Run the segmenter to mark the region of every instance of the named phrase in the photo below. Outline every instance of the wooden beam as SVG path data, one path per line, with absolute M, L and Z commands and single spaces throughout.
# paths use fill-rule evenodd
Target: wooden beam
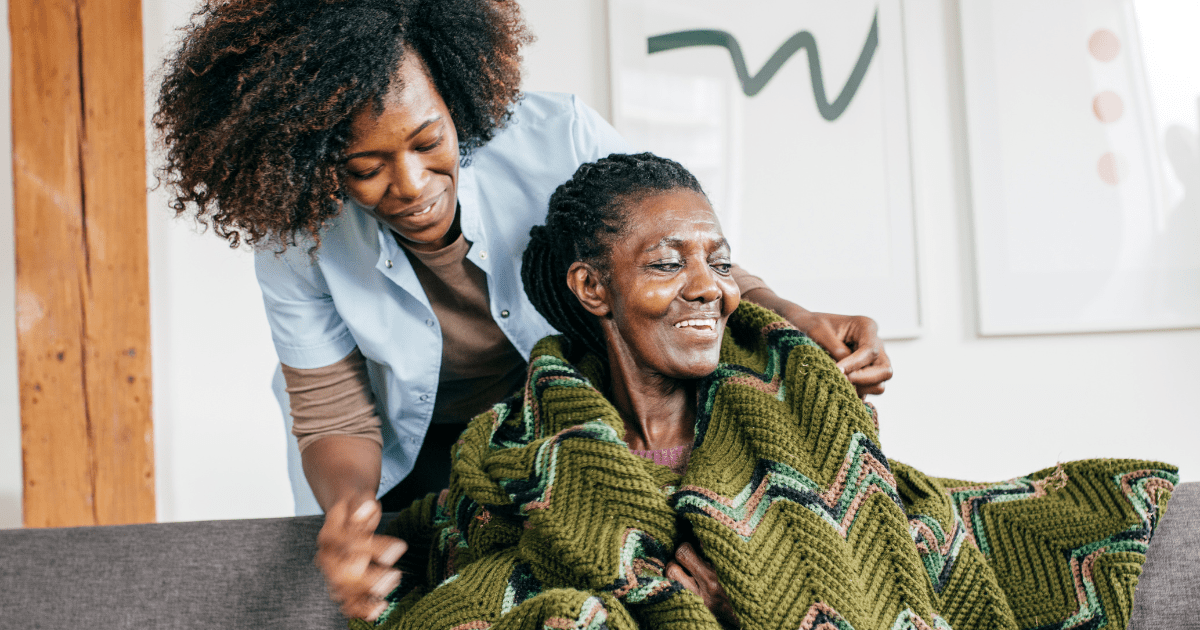
M 155 515 L 150 380 L 148 271 L 146 234 L 144 118 L 140 0 L 9 0 L 13 58 L 12 92 L 18 339 L 24 478 L 24 521 L 29 527 L 152 522 Z

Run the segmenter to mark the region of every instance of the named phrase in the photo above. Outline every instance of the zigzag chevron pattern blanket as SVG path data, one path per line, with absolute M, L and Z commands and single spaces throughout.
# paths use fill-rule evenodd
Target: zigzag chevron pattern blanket
M 546 338 L 534 350 L 524 391 L 473 420 L 455 448 L 451 488 L 414 504 L 389 526 L 390 533 L 408 539 L 411 551 L 400 561 L 405 577 L 377 625 L 388 628 L 491 629 L 720 628 L 698 597 L 664 576 L 664 565 L 682 539 L 697 539 L 728 593 L 743 629 L 819 630 L 1033 628 L 1125 628 L 1147 545 L 1177 479 L 1173 466 L 1115 459 L 1074 462 L 1001 483 L 976 483 L 932 478 L 884 456 L 872 416 L 823 350 L 773 314 L 745 302 L 730 319 L 718 370 L 699 385 L 694 451 L 684 476 L 631 454 L 622 440 L 623 422 L 604 396 L 606 369 L 594 356 L 568 363 L 560 338 Z M 374 625 L 354 620 L 352 629 Z

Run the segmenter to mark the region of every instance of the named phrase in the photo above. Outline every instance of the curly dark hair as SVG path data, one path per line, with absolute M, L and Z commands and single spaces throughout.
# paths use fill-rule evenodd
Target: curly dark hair
M 172 190 L 171 206 L 178 216 L 194 206 L 197 221 L 212 228 L 232 246 L 273 242 L 282 249 L 308 236 L 319 246 L 321 228 L 341 210 L 341 156 L 350 139 L 350 117 L 370 102 L 379 114 L 404 55 L 413 50 L 424 62 L 454 121 L 463 162 L 510 119 L 511 107 L 520 96 L 520 47 L 531 41 L 515 0 L 207 0 L 183 31 L 182 46 L 166 61 L 153 124 L 166 151 L 166 163 L 157 175 Z
M 606 358 L 606 344 L 596 318 L 585 309 L 566 284 L 568 268 L 575 262 L 585 262 L 592 265 L 605 277 L 610 273 L 610 246 L 626 229 L 629 206 L 648 196 L 682 188 L 705 195 L 698 179 L 678 162 L 649 153 L 634 154 L 613 154 L 594 162 L 581 165 L 570 179 L 556 189 L 549 201 L 549 209 L 545 225 L 532 227 L 530 241 L 523 255 L 521 275 L 526 294 L 538 312 L 572 343 Z

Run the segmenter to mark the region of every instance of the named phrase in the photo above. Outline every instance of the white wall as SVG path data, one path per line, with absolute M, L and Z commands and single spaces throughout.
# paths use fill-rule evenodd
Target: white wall
M 21 458 L 15 317 L 15 276 L 13 212 L 11 110 L 11 43 L 8 25 L 8 0 L 0 0 L 0 148 L 0 205 L 0 528 L 20 527 L 21 523 L 22 473 Z
M 975 333 L 973 261 L 957 0 L 904 0 L 921 300 L 925 331 L 919 339 L 888 344 L 897 374 L 878 398 L 886 452 L 937 475 L 1000 480 L 1072 458 L 1107 456 L 1159 458 L 1181 466 L 1184 480 L 1200 480 L 1199 415 L 1193 408 L 1200 330 L 1076 335 L 980 338 Z M 268 385 L 275 362 L 248 251 L 231 251 L 211 234 L 197 234 L 186 220 L 172 219 L 161 190 L 149 194 L 149 209 L 158 511 L 160 520 L 277 516 L 290 513 L 281 421 Z M 606 6 L 603 0 L 523 0 L 526 19 L 539 40 L 526 50 L 526 89 L 575 92 L 603 114 L 609 113 Z M 20 458 L 15 379 L 15 342 L 12 299 L 11 153 L 0 152 L 0 404 L 0 527 L 19 524 Z M 171 29 L 188 18 L 192 0 L 144 0 L 146 68 L 152 74 L 172 41 Z M 802 303 L 819 306 L 821 296 L 790 296 Z M 9 63 L 3 59 L 0 72 L 7 87 Z M 10 145 L 6 124 L 0 141 Z M 2 54 L 8 54 L 6 29 Z
M 1200 429 L 1194 394 L 1200 370 L 1192 359 L 1200 349 L 1200 330 L 982 338 L 977 336 L 963 83 L 957 0 L 905 0 L 905 10 L 913 165 L 921 297 L 925 334 L 919 340 L 891 343 L 889 349 L 897 374 L 878 401 L 887 453 L 938 475 L 974 479 L 1001 479 L 1023 474 L 1058 461 L 1088 457 L 1155 457 L 1180 466 L 1183 480 L 1200 480 L 1200 452 L 1195 448 Z
M 887 454 L 937 475 L 983 480 L 1012 478 L 1064 460 L 1092 457 L 1157 458 L 1180 466 L 1183 480 L 1200 480 L 1200 414 L 1193 406 L 1200 369 L 1192 358 L 1200 354 L 1200 330 L 985 338 L 977 336 L 964 99 L 957 0 L 904 0 L 904 10 L 920 294 L 924 332 L 921 338 L 887 344 L 896 372 L 884 395 L 873 398 L 881 414 L 882 438 Z M 574 91 L 603 113 L 609 113 L 605 1 L 524 0 L 526 18 L 540 40 L 526 52 L 526 89 Z M 821 296 L 787 296 L 819 309 Z
M 212 233 L 200 233 L 189 219 L 175 219 L 168 206 L 165 189 L 150 190 L 148 200 L 157 508 L 160 521 L 282 516 L 293 513 L 291 493 L 287 482 L 282 417 L 269 388 L 277 361 L 254 275 L 252 254 L 246 249 L 232 250 Z M 143 0 L 147 117 L 150 121 L 162 57 L 174 47 L 177 28 L 186 23 L 197 2 L 190 0 Z M 148 162 L 151 169 L 158 167 L 157 152 L 152 149 Z

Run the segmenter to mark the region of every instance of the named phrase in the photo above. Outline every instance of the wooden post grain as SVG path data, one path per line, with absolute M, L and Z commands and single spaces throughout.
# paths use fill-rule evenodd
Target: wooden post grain
M 24 478 L 24 521 L 29 527 L 152 522 L 155 516 L 150 380 L 148 271 L 146 232 L 144 119 L 140 0 L 9 0 L 13 56 L 12 87 L 18 342 Z

